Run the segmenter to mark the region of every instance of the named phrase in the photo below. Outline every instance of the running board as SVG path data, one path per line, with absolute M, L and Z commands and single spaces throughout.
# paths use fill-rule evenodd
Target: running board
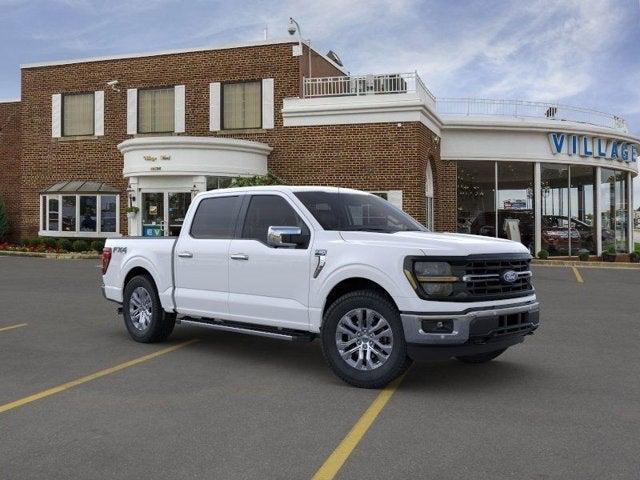
M 176 324 L 181 324 L 205 327 L 216 330 L 232 332 L 282 340 L 297 342 L 311 342 L 316 336 L 311 333 L 286 329 L 280 329 L 272 327 L 217 320 L 205 319 L 197 319 L 190 317 L 183 317 L 176 319 Z

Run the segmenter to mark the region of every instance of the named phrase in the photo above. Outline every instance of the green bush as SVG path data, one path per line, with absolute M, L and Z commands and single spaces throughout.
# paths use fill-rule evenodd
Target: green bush
M 589 250 L 585 249 L 580 249 L 578 252 L 578 256 L 581 261 L 588 261 L 590 257 L 590 253 Z
M 56 248 L 58 245 L 58 243 L 56 239 L 51 237 L 44 237 L 41 243 L 47 247 L 50 248 Z
M 640 263 L 640 252 L 636 251 L 632 252 L 631 252 L 629 256 L 630 262 L 635 263 Z
M 23 238 L 20 243 L 23 247 L 27 247 L 27 248 L 32 245 L 32 240 L 29 238 Z
M 68 238 L 64 238 L 59 240 L 58 244 L 59 248 L 68 252 L 71 252 L 73 248 L 73 244 L 72 244 L 71 240 L 67 239 Z
M 538 258 L 543 260 L 548 259 L 549 255 L 549 253 L 547 250 L 543 249 L 539 251 L 537 255 Z
M 105 244 L 105 240 L 95 240 L 91 242 L 90 246 L 91 250 L 95 251 L 96 252 L 101 253 L 103 249 Z
M 8 217 L 6 210 L 6 206 L 2 198 L 0 198 L 0 241 L 6 240 L 7 236 L 8 236 L 10 231 L 10 227 Z
M 250 177 L 237 177 L 233 178 L 231 182 L 230 187 L 245 187 L 249 186 L 272 185 L 282 185 L 286 184 L 284 181 L 269 171 L 266 175 L 258 175 Z
M 89 248 L 89 247 L 88 243 L 84 240 L 75 240 L 72 245 L 73 250 L 76 252 L 86 252 Z

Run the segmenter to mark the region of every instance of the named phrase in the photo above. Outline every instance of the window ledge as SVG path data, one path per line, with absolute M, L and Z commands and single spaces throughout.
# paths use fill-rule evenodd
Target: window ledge
M 182 135 L 180 133 L 172 132 L 152 132 L 150 133 L 137 133 L 137 134 L 131 136 L 134 138 L 157 137 L 166 137 Z
M 54 138 L 59 142 L 65 142 L 86 141 L 91 141 L 98 140 L 100 137 L 93 135 L 85 135 L 83 136 L 68 136 L 58 137 Z
M 220 135 L 224 135 L 245 134 L 258 134 L 267 133 L 268 130 L 260 128 L 256 128 L 258 129 L 235 129 L 221 130 L 214 132 Z
M 123 236 L 119 233 L 109 232 L 83 232 L 61 231 L 45 231 L 41 230 L 38 232 L 38 236 L 45 237 L 68 238 L 117 238 Z

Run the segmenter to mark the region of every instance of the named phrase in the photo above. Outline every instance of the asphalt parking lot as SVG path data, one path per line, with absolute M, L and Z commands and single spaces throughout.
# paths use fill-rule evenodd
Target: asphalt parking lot
M 350 431 L 381 392 L 351 388 L 334 377 L 323 361 L 318 342 L 298 344 L 179 326 L 167 344 L 143 345 L 130 341 L 113 305 L 101 298 L 96 261 L 69 261 L 0 257 L 0 479 L 61 478 L 124 479 L 136 478 L 301 479 L 313 477 L 346 436 L 356 440 L 346 447 L 346 460 L 334 478 L 543 479 L 640 479 L 640 356 L 639 309 L 640 270 L 579 269 L 579 279 L 571 268 L 537 267 L 535 282 L 543 308 L 542 326 L 536 334 L 488 365 L 467 365 L 452 361 L 414 365 L 377 415 L 369 413 L 370 427 L 358 442 Z

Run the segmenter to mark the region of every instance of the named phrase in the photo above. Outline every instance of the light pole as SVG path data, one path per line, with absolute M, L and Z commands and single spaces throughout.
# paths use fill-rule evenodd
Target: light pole
M 289 18 L 288 33 L 293 36 L 298 32 L 298 37 L 300 53 L 302 56 L 303 50 L 303 44 L 302 46 L 303 41 L 301 33 L 301 29 L 299 23 L 291 17 Z M 308 77 L 311 78 L 311 51 L 310 47 L 311 41 L 307 39 L 308 53 Z

